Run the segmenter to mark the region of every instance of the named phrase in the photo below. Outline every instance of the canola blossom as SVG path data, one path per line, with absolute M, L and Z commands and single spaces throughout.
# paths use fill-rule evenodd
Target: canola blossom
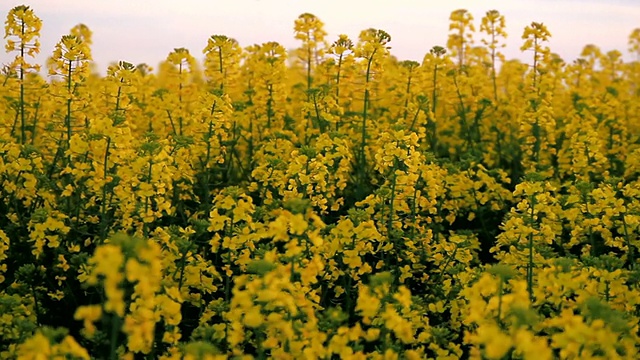
M 118 60 L 101 75 L 92 68 L 92 31 L 82 23 L 63 34 L 46 64 L 34 64 L 42 23 L 33 8 L 18 5 L 6 15 L 5 49 L 11 60 L 0 71 L 0 354 L 1 359 L 462 359 L 638 359 L 640 348 L 640 28 L 629 35 L 629 51 L 637 60 L 625 62 L 619 50 L 604 51 L 588 43 L 578 59 L 567 63 L 547 45 L 553 31 L 537 21 L 522 29 L 522 50 L 530 59 L 525 62 L 503 56 L 507 20 L 498 10 L 487 11 L 479 21 L 466 9 L 451 12 L 448 43 L 431 47 L 421 62 L 398 60 L 391 51 L 392 35 L 381 29 L 364 29 L 357 39 L 328 37 L 322 21 L 311 13 L 301 14 L 292 24 L 299 48 L 288 50 L 275 41 L 243 47 L 228 34 L 202 39 L 202 53 L 176 47 L 157 68 Z

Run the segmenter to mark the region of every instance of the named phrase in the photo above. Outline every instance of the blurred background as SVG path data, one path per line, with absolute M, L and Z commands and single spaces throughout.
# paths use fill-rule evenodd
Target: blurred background
M 515 0 L 511 1 L 483 0 L 314 0 L 164 0 L 93 0 L 89 1 L 67 0 L 1 0 L 0 6 L 3 22 L 9 10 L 15 6 L 23 4 L 31 6 L 44 23 L 41 33 L 41 53 L 37 61 L 43 65 L 62 35 L 67 34 L 72 27 L 80 23 L 87 25 L 93 32 L 92 49 L 97 71 L 103 73 L 110 62 L 123 60 L 136 64 L 144 62 L 154 67 L 174 48 L 185 47 L 199 60 L 210 35 L 219 34 L 234 38 L 244 47 L 257 43 L 276 41 L 288 49 L 298 47 L 300 42 L 294 39 L 293 28 L 294 20 L 301 14 L 307 12 L 314 14 L 324 22 L 328 41 L 332 42 L 342 33 L 349 35 L 355 42 L 361 30 L 372 27 L 386 30 L 391 36 L 392 54 L 401 60 L 421 60 L 433 45 L 445 46 L 448 34 L 449 16 L 452 11 L 463 8 L 472 12 L 477 32 L 481 19 L 488 10 L 497 9 L 505 16 L 508 35 L 507 48 L 503 50 L 506 57 L 529 61 L 531 55 L 520 52 L 522 30 L 533 21 L 544 23 L 553 35 L 548 45 L 568 63 L 579 56 L 585 44 L 594 44 L 604 52 L 615 49 L 621 51 L 625 61 L 632 60 L 628 50 L 627 40 L 634 28 L 640 27 L 640 0 Z M 7 63 L 14 57 L 0 51 L 0 63 Z M 481 33 L 474 38 L 479 46 Z

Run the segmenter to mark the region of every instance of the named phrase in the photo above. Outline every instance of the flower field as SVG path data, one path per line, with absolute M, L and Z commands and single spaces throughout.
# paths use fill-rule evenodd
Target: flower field
M 92 31 L 81 23 L 62 36 L 46 64 L 34 64 L 42 23 L 33 8 L 18 5 L 7 14 L 4 30 L 8 62 L 0 73 L 0 353 L 2 359 L 459 359 L 640 359 L 640 28 L 629 35 L 629 50 L 635 61 L 624 62 L 621 51 L 604 52 L 594 45 L 586 45 L 579 59 L 566 63 L 546 45 L 552 34 L 542 23 L 533 22 L 520 33 L 526 61 L 504 58 L 505 17 L 493 9 L 476 20 L 466 9 L 451 12 L 448 43 L 430 48 L 421 63 L 396 59 L 390 49 L 391 35 L 380 29 L 364 29 L 357 39 L 329 39 L 319 17 L 302 13 L 292 24 L 299 48 L 288 50 L 274 41 L 242 48 L 231 36 L 215 35 L 203 40 L 201 53 L 175 48 L 157 68 L 120 61 L 109 66 L 104 76 L 92 67 Z

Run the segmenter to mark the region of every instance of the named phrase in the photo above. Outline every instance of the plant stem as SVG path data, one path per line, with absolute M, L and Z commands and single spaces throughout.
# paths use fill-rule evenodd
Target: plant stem
M 26 141 L 25 120 L 25 103 L 24 96 L 25 98 L 24 79 L 24 65 L 25 61 L 24 58 L 25 46 L 24 42 L 21 42 L 20 47 L 20 57 L 21 61 L 20 70 L 20 100 L 19 104 L 20 108 L 21 134 L 20 143 L 25 145 Z M 21 38 L 23 38 L 25 33 L 25 22 L 23 19 L 21 22 Z
M 106 197 L 107 179 L 108 165 L 109 149 L 111 142 L 111 138 L 107 135 L 107 141 L 104 159 L 104 164 L 103 168 L 105 183 L 103 184 L 102 193 L 101 219 L 101 235 L 100 237 L 103 241 L 106 237 L 106 230 L 108 226 L 106 219 L 107 200 Z
M 374 56 L 377 50 L 375 49 L 368 59 L 366 72 L 365 87 L 364 100 L 362 116 L 361 143 L 359 161 L 359 169 L 360 189 L 363 189 L 366 178 L 366 131 L 367 121 L 369 102 L 370 93 L 369 92 L 369 87 L 371 71 L 371 66 L 373 62 Z
M 112 322 L 110 338 L 110 359 L 115 360 L 118 358 L 117 355 L 118 333 L 120 329 L 120 325 L 121 321 L 120 317 L 118 315 L 114 314 L 112 318 Z
M 527 277 L 527 290 L 529 294 L 530 302 L 533 303 L 533 269 L 534 263 L 533 254 L 534 250 L 533 237 L 533 232 L 531 231 L 528 237 L 528 254 Z M 530 225 L 533 231 L 534 217 L 534 210 L 536 203 L 535 193 L 531 198 Z

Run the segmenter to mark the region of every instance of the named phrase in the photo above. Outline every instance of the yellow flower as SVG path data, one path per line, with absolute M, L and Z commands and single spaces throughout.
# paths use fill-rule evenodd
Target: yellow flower
M 261 313 L 260 309 L 261 308 L 253 306 L 249 311 L 245 313 L 244 318 L 244 324 L 248 327 L 252 328 L 256 328 L 262 325 L 264 321 L 264 317 Z
M 484 344 L 484 353 L 487 358 L 492 359 L 502 359 L 513 346 L 513 342 L 510 336 L 504 333 L 495 325 L 482 325 L 477 330 L 478 343 Z
M 56 346 L 56 352 L 61 355 L 65 358 L 69 358 L 90 359 L 89 354 L 86 349 L 81 346 L 74 338 L 70 336 L 66 336 L 60 344 Z
M 125 309 L 124 292 L 121 288 L 121 285 L 124 280 L 123 268 L 124 262 L 124 256 L 118 246 L 109 244 L 100 246 L 96 250 L 95 254 L 88 262 L 94 266 L 87 280 L 89 284 L 94 285 L 98 283 L 98 276 L 105 276 L 103 281 L 107 300 L 104 305 L 105 311 L 113 312 L 122 317 L 124 316 Z
M 17 360 L 43 360 L 51 357 L 53 351 L 49 339 L 39 332 L 38 332 L 18 347 L 18 353 Z
M 87 306 L 79 306 L 74 315 L 74 320 L 83 320 L 84 329 L 88 337 L 92 337 L 96 330 L 94 323 L 100 319 L 102 315 L 102 307 L 99 305 L 91 305 Z
M 381 302 L 375 295 L 370 292 L 369 287 L 364 285 L 360 287 L 358 294 L 358 298 L 356 306 L 356 310 L 363 316 L 363 322 L 368 325 L 374 317 L 375 318 L 379 310 L 380 310 Z

